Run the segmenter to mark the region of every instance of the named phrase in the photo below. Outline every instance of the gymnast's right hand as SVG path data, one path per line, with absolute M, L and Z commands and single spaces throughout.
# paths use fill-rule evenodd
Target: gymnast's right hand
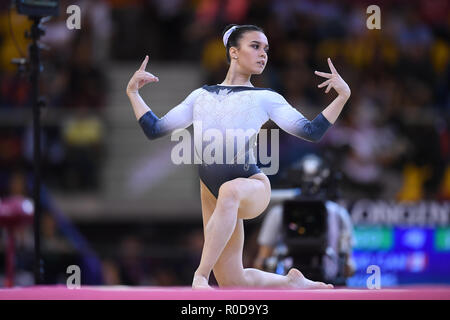
M 151 82 L 158 82 L 159 78 L 150 73 L 145 71 L 149 57 L 147 55 L 139 69 L 136 71 L 130 80 L 127 86 L 126 90 L 127 94 L 134 93 L 138 92 L 138 90 L 148 83 Z

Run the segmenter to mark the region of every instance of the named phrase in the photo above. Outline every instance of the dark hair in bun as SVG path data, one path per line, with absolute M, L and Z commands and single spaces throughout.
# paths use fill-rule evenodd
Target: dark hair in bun
M 232 47 L 239 47 L 239 42 L 242 37 L 244 33 L 251 31 L 258 31 L 264 33 L 263 29 L 257 26 L 253 25 L 243 25 L 229 24 L 231 25 L 227 25 L 222 33 L 222 38 L 228 30 L 234 26 L 238 26 L 237 27 L 231 34 L 228 39 L 226 46 L 226 53 L 228 64 L 229 62 L 230 64 L 231 60 L 229 53 L 229 49 Z

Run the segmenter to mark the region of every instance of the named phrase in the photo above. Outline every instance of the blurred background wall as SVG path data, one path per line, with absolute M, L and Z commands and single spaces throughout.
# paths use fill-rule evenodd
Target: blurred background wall
M 339 182 L 342 203 L 348 207 L 355 224 L 356 250 L 360 249 L 360 272 L 372 261 L 393 261 L 391 285 L 413 282 L 450 282 L 450 223 L 448 219 L 450 207 L 449 56 L 450 4 L 445 0 L 386 1 L 202 0 L 91 0 L 89 1 L 60 1 L 60 15 L 45 24 L 46 34 L 41 41 L 49 48 L 42 51 L 44 71 L 41 75 L 40 89 L 48 104 L 43 111 L 43 179 L 46 203 L 42 226 L 47 283 L 64 282 L 66 265 L 80 263 L 80 256 L 95 255 L 101 277 L 84 278 L 85 283 L 144 285 L 189 285 L 200 255 L 202 245 L 201 214 L 198 174 L 194 165 L 173 165 L 169 154 L 175 143 L 167 137 L 148 142 L 138 125 L 125 92 L 128 81 L 147 53 L 150 59 L 147 69 L 161 80 L 140 90 L 141 96 L 160 118 L 199 86 L 223 82 L 228 67 L 221 35 L 226 24 L 256 24 L 264 29 L 270 43 L 269 62 L 263 74 L 253 78 L 254 86 L 273 88 L 311 120 L 335 98 L 335 92 L 326 94 L 316 86 L 323 81 L 314 75 L 314 70 L 328 72 L 326 58 L 331 57 L 335 66 L 352 90 L 352 95 L 338 120 L 319 144 L 312 144 L 280 131 L 280 172 L 270 178 L 274 189 L 283 187 L 283 171 L 305 154 L 314 152 L 326 155 L 343 177 Z M 32 25 L 25 16 L 18 15 L 8 1 L 2 1 L 0 8 L 0 198 L 18 194 L 31 196 L 33 156 L 30 89 L 27 76 L 10 63 L 12 58 L 27 56 L 28 41 L 23 34 Z M 18 233 L 17 284 L 32 284 L 31 268 L 33 243 L 32 230 L 25 228 Z M 247 222 L 245 263 L 250 266 L 256 250 L 255 240 L 261 218 Z M 81 7 L 81 30 L 68 30 L 66 7 L 75 3 Z M 381 30 L 368 30 L 366 7 L 378 4 L 381 10 Z M 410 229 L 417 233 L 411 237 L 423 239 L 421 247 L 401 247 L 402 234 Z M 373 244 L 387 234 L 391 246 Z M 278 128 L 270 120 L 263 128 Z M 351 284 L 357 286 L 363 281 L 356 277 Z M 410 278 L 401 278 L 406 271 Z

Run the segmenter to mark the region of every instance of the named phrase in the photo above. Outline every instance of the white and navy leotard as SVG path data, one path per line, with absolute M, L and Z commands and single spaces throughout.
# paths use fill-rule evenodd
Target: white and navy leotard
M 313 142 L 320 140 L 331 124 L 321 113 L 312 121 L 307 119 L 287 102 L 281 95 L 270 89 L 241 86 L 206 85 L 195 90 L 182 102 L 160 119 L 150 110 L 139 119 L 139 123 L 148 138 L 153 139 L 172 133 L 176 129 L 186 128 L 193 123 L 195 139 L 201 138 L 202 151 L 193 146 L 197 155 L 201 156 L 208 147 L 209 142 L 219 138 L 223 139 L 222 144 L 224 150 L 212 150 L 211 157 L 201 161 L 199 168 L 199 177 L 217 199 L 219 188 L 225 182 L 240 177 L 247 178 L 261 171 L 257 165 L 251 148 L 255 146 L 257 134 L 264 123 L 271 119 L 283 130 L 297 137 Z M 236 142 L 241 138 L 245 139 L 245 147 Z M 232 154 L 227 154 L 227 151 L 232 149 Z M 234 135 L 227 134 L 232 130 Z M 225 148 L 231 145 L 230 149 Z

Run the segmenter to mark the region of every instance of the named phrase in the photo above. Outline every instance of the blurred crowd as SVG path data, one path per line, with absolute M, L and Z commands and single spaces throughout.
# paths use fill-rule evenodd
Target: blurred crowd
M 41 41 L 51 49 L 42 51 L 45 71 L 42 75 L 41 92 L 46 98 L 47 105 L 57 117 L 49 117 L 43 131 L 45 178 L 62 190 L 97 190 L 99 182 L 98 176 L 105 153 L 105 123 L 103 115 L 108 95 L 108 79 L 105 67 L 107 62 L 139 59 L 146 51 L 156 60 L 200 62 L 206 75 L 205 84 L 221 83 L 228 68 L 220 35 L 227 23 L 256 24 L 264 29 L 270 44 L 269 63 L 263 75 L 254 78 L 255 86 L 269 87 L 284 95 L 289 102 L 307 116 L 312 118 L 332 101 L 332 94 L 326 94 L 316 87 L 321 79 L 313 75 L 314 70 L 328 71 L 326 58 L 331 57 L 339 72 L 352 89 L 352 95 L 339 120 L 318 148 L 334 151 L 337 168 L 343 172 L 342 184 L 350 197 L 380 197 L 406 201 L 450 198 L 449 135 L 449 3 L 444 0 L 422 1 L 384 1 L 381 5 L 381 30 L 369 30 L 366 25 L 368 1 L 174 0 L 170 1 L 143 0 L 127 1 L 115 0 L 61 1 L 61 8 L 77 3 L 83 14 L 83 27 L 79 30 L 69 30 L 66 26 L 67 13 L 46 23 L 46 34 Z M 0 55 L 0 111 L 9 113 L 10 122 L 3 117 L 0 146 L 1 186 L 4 191 L 8 168 L 20 166 L 29 168 L 32 162 L 31 120 L 20 110 L 30 106 L 30 85 L 9 60 L 19 56 L 17 45 L 24 57 L 28 42 L 22 35 L 31 26 L 26 17 L 11 13 L 15 41 L 10 35 L 7 5 L 0 9 L 1 40 Z M 282 168 L 303 155 L 302 150 L 313 148 L 282 133 Z M 276 128 L 270 122 L 265 128 Z
M 44 116 L 41 133 L 43 176 L 48 184 L 67 191 L 96 191 L 99 186 L 99 174 L 104 152 L 104 138 L 105 124 L 102 118 L 107 95 L 108 81 L 102 62 L 108 58 L 108 51 L 101 48 L 109 43 L 110 29 L 92 26 L 95 20 L 103 26 L 111 22 L 109 15 L 110 7 L 102 1 L 85 1 L 80 4 L 84 12 L 90 12 L 87 18 L 83 16 L 83 30 L 69 30 L 66 26 L 67 14 L 62 14 L 43 24 L 46 34 L 39 40 L 42 45 L 41 56 L 44 72 L 40 74 L 40 95 L 45 98 L 45 107 L 41 110 Z M 20 66 L 10 63 L 13 58 L 28 57 L 28 46 L 31 40 L 24 37 L 25 31 L 30 30 L 31 23 L 26 16 L 18 15 L 15 10 L 8 11 L 6 6 L 0 13 L 0 111 L 2 115 L 0 150 L 0 192 L 5 192 L 11 168 L 28 172 L 33 168 L 33 139 L 31 114 L 27 111 L 32 107 L 31 95 L 31 86 L 25 66 Z M 61 9 L 72 3 L 61 0 Z M 102 15 L 106 15 L 105 24 L 100 21 Z
M 327 57 L 331 58 L 338 71 L 351 88 L 352 95 L 339 119 L 320 143 L 313 145 L 281 132 L 281 170 L 312 150 L 332 155 L 335 169 L 342 173 L 343 197 L 354 199 L 362 197 L 410 201 L 426 199 L 450 200 L 450 43 L 450 4 L 447 0 L 384 1 L 328 0 L 324 1 L 302 0 L 94 0 L 70 1 L 64 0 L 60 3 L 61 15 L 45 23 L 46 33 L 41 42 L 51 49 L 42 48 L 44 71 L 41 75 L 40 90 L 46 101 L 44 126 L 42 132 L 43 176 L 47 184 L 65 192 L 98 191 L 100 187 L 99 173 L 106 156 L 105 141 L 107 126 L 104 116 L 110 83 L 106 67 L 109 63 L 139 60 L 148 52 L 153 60 L 201 64 L 206 84 L 216 84 L 223 81 L 228 67 L 221 35 L 226 24 L 256 24 L 265 31 L 270 45 L 269 62 L 263 74 L 252 79 L 255 86 L 273 88 L 311 120 L 334 99 L 334 93 L 327 94 L 316 86 L 323 81 L 313 74 L 315 70 L 328 72 Z M 31 87 L 23 67 L 11 63 L 12 58 L 28 56 L 27 49 L 29 42 L 23 35 L 31 26 L 30 21 L 13 10 L 9 13 L 7 0 L 0 7 L 0 197 L 24 191 L 24 180 L 32 170 L 33 152 L 30 91 Z M 186 284 L 172 279 L 177 273 L 164 268 L 152 278 L 145 274 L 139 281 L 122 271 L 131 268 L 146 271 L 145 263 L 136 263 L 132 255 L 139 246 L 132 238 L 121 243 L 128 258 L 112 257 L 104 260 L 105 283 L 154 284 Z M 82 13 L 82 29 L 67 30 L 65 7 L 78 3 Z M 366 26 L 366 7 L 377 3 L 381 10 L 381 30 L 369 30 Z M 275 187 L 279 182 L 279 176 L 270 177 Z M 277 128 L 274 123 L 268 122 L 263 128 Z M 51 229 L 51 216 L 44 226 Z M 202 246 L 195 246 L 197 254 Z

